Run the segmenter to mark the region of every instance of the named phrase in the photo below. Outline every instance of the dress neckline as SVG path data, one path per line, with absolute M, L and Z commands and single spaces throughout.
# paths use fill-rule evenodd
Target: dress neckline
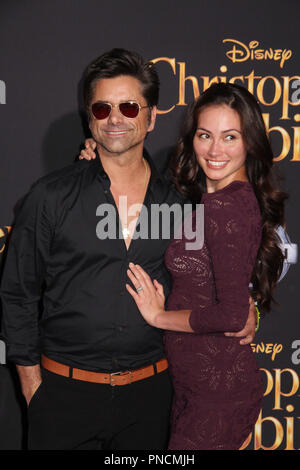
M 203 193 L 203 197 L 208 198 L 213 197 L 217 195 L 219 195 L 223 193 L 229 192 L 237 187 L 241 187 L 245 185 L 248 186 L 252 186 L 250 182 L 246 181 L 234 180 L 232 182 L 220 189 L 210 193 L 207 192 Z

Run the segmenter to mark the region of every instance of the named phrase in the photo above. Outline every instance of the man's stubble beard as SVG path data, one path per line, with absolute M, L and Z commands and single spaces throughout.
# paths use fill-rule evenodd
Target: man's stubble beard
M 109 154 L 118 156 L 124 154 L 122 153 L 126 153 L 132 149 L 133 149 L 144 143 L 146 137 L 138 141 L 131 144 L 128 144 L 128 146 L 119 151 L 114 150 L 105 145 L 105 143 L 98 141 L 95 139 L 97 146 L 98 148 L 98 146 L 103 149 Z

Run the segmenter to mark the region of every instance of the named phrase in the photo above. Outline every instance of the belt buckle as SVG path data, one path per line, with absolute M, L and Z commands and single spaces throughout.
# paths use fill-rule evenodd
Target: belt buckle
M 117 375 L 121 375 L 130 374 L 131 376 L 131 371 L 118 371 L 120 372 L 110 373 L 110 384 L 111 386 L 115 386 L 115 384 L 113 382 L 113 376 Z

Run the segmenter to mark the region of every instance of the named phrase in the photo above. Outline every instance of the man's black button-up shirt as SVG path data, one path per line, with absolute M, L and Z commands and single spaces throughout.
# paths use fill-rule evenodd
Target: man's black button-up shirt
M 33 365 L 39 363 L 41 353 L 54 360 L 79 368 L 96 371 L 117 371 L 137 368 L 163 358 L 162 331 L 148 325 L 139 312 L 133 299 L 126 289 L 125 284 L 130 283 L 126 273 L 129 262 L 139 264 L 154 278 L 163 284 L 166 296 L 169 291 L 169 277 L 163 263 L 165 251 L 170 239 L 162 237 L 161 229 L 158 237 L 139 238 L 132 239 L 128 252 L 123 238 L 119 234 L 119 219 L 117 209 L 110 190 L 110 181 L 98 157 L 94 162 L 81 161 L 40 179 L 29 192 L 19 212 L 11 236 L 1 288 L 1 295 L 3 311 L 3 331 L 6 341 L 9 359 L 20 365 Z M 181 203 L 181 199 L 158 172 L 150 158 L 146 156 L 151 168 L 151 175 L 144 202 L 150 216 L 152 205 Z M 99 239 L 99 233 L 105 229 L 105 213 L 103 204 L 108 204 L 116 210 L 116 238 Z M 151 232 L 151 222 L 149 218 L 149 232 Z

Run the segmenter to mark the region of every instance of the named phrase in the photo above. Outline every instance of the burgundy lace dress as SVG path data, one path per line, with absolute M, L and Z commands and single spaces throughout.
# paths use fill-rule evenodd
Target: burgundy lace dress
M 186 239 L 173 239 L 166 252 L 165 261 L 172 277 L 172 290 L 167 302 L 167 310 L 191 309 L 190 323 L 194 333 L 165 332 L 165 347 L 175 390 L 171 421 L 171 432 L 169 448 L 173 450 L 198 449 L 239 449 L 252 430 L 261 408 L 263 393 L 262 378 L 250 345 L 241 346 L 238 338 L 225 337 L 223 332 L 241 330 L 246 323 L 249 307 L 249 284 L 261 237 L 261 221 L 259 207 L 251 185 L 246 182 L 235 181 L 224 188 L 213 193 L 204 194 L 201 201 L 204 205 L 204 227 L 205 241 L 202 250 L 185 250 Z

